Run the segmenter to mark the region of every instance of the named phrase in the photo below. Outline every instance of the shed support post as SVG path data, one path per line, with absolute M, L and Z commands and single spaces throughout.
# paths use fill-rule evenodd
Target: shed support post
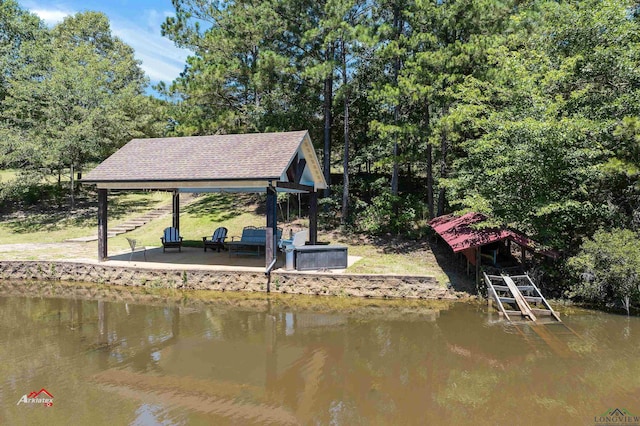
M 525 247 L 521 246 L 521 263 L 524 267 L 525 264 L 526 258 L 526 251 Z
M 276 190 L 273 186 L 269 186 L 266 191 L 267 197 L 266 215 L 267 215 L 266 231 L 265 266 L 268 268 L 277 255 L 277 249 L 276 245 L 277 241 L 277 195 Z
M 180 213 L 180 195 L 179 193 L 176 189 L 173 193 L 173 199 L 172 206 L 173 216 L 172 225 L 179 233 L 180 223 L 179 215 Z
M 476 267 L 475 276 L 476 286 L 478 289 L 480 282 L 480 276 L 481 256 L 481 247 L 476 247 Z
M 310 192 L 309 207 L 309 241 L 311 245 L 315 245 L 317 242 L 317 216 L 318 208 L 317 204 L 318 196 L 317 192 L 313 191 L 314 192 Z
M 107 189 L 98 189 L 98 260 L 101 262 L 107 260 L 108 247 L 107 246 Z

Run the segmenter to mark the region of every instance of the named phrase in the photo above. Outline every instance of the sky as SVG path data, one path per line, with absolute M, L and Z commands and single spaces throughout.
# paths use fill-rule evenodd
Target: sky
M 24 8 L 39 16 L 48 26 L 52 26 L 61 21 L 67 16 L 84 11 L 95 11 L 102 12 L 108 16 L 111 24 L 112 34 L 118 37 L 134 49 L 136 58 L 142 62 L 141 66 L 153 84 L 163 81 L 170 84 L 183 70 L 186 59 L 190 52 L 184 49 L 179 49 L 168 39 L 161 36 L 161 25 L 167 16 L 172 16 L 175 12 L 170 0 L 19 0 L 19 4 Z

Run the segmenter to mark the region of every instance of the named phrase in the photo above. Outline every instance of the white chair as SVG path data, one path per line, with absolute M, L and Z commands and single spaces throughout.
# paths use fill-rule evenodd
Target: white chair
M 292 246 L 294 249 L 298 247 L 304 246 L 307 240 L 310 232 L 306 229 L 298 232 L 294 235 L 292 239 L 280 240 L 279 247 L 283 250 L 285 250 L 287 246 Z
M 285 270 L 291 270 L 295 268 L 295 262 L 296 250 L 301 247 L 305 246 L 309 234 L 309 230 L 303 230 L 298 232 L 294 235 L 292 239 L 286 240 L 281 240 L 280 245 L 281 250 L 285 252 Z
M 137 240 L 131 238 L 125 237 L 127 240 L 131 248 L 130 261 L 132 260 L 132 257 L 136 249 L 142 249 L 143 251 L 145 261 L 147 260 L 146 257 L 146 247 L 144 246 L 138 246 L 137 244 Z

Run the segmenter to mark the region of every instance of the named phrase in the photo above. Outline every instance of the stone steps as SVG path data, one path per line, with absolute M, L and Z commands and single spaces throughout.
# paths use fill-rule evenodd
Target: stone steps
M 168 214 L 172 213 L 172 205 L 167 206 L 163 206 L 146 213 L 134 219 L 126 221 L 111 228 L 108 228 L 107 233 L 107 238 L 111 238 L 134 230 L 152 221 Z M 98 235 L 91 235 L 93 236 L 74 238 L 65 240 L 65 242 L 83 242 L 98 241 Z M 191 194 L 183 194 L 183 207 L 196 199 Z

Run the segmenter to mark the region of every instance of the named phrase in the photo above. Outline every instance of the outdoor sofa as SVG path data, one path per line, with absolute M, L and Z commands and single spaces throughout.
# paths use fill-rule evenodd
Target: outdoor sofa
M 229 250 L 229 257 L 233 254 L 238 255 L 254 255 L 259 256 L 265 247 L 266 245 L 266 236 L 267 228 L 263 227 L 258 227 L 248 226 L 243 229 L 242 235 L 239 240 L 236 240 L 237 237 L 232 237 L 232 241 L 225 243 L 225 247 Z M 277 234 L 276 247 L 281 238 L 283 229 L 277 228 Z

